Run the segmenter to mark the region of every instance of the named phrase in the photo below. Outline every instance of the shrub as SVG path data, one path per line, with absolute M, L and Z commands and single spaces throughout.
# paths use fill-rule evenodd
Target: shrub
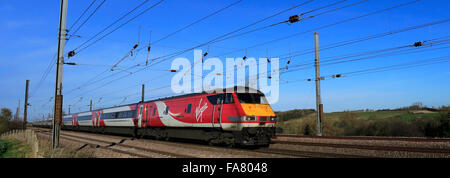
M 0 155 L 1 155 L 7 151 L 7 143 L 3 141 L 0 140 Z
M 311 129 L 309 125 L 310 124 L 306 124 L 306 126 L 305 126 L 303 135 L 305 135 L 309 136 L 311 133 Z

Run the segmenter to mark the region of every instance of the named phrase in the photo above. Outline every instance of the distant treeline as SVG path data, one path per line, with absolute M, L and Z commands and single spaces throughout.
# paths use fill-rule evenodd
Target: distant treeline
M 404 107 L 393 109 L 380 109 L 375 111 L 406 111 L 423 110 L 432 111 L 436 112 L 443 111 L 450 111 L 450 106 L 443 106 L 436 108 L 430 108 L 426 106 L 424 106 L 421 102 L 418 102 L 414 103 L 410 106 Z
M 19 120 L 12 120 L 12 111 L 6 108 L 2 108 L 0 114 L 0 134 L 6 132 L 10 130 L 13 130 L 22 129 L 23 123 L 23 121 Z
M 430 108 L 424 105 L 420 102 L 416 102 L 410 106 L 393 109 L 370 110 L 346 111 L 338 113 L 326 113 L 322 122 L 323 134 L 329 136 L 394 136 L 417 137 L 450 137 L 450 106 L 443 106 L 436 108 Z M 305 135 L 316 135 L 317 126 L 315 109 L 298 109 L 284 112 L 276 112 L 278 117 L 277 130 L 278 133 Z
M 317 111 L 313 109 L 295 109 L 297 110 L 293 110 L 282 112 L 275 112 L 275 113 L 277 116 L 277 120 L 280 121 L 286 121 L 294 119 L 297 119 L 309 114 L 314 113 Z
M 370 110 L 372 109 L 359 110 L 343 111 L 346 112 L 370 112 L 389 111 L 410 111 L 423 110 L 435 112 L 441 112 L 450 111 L 450 106 L 443 106 L 436 108 L 430 108 L 426 106 L 423 106 L 421 102 L 418 102 L 414 103 L 410 106 L 393 109 L 388 109 Z M 315 113 L 317 111 L 314 109 L 297 109 L 293 110 L 285 111 L 280 112 L 280 111 L 276 112 L 278 122 L 279 121 L 286 121 L 294 119 L 298 119 L 312 113 Z
M 406 112 L 403 114 L 390 117 L 383 117 L 381 114 L 386 112 L 375 112 L 368 118 L 363 118 L 354 112 L 348 112 L 337 118 L 331 118 L 326 116 L 322 121 L 323 133 L 326 136 L 393 136 L 416 137 L 450 137 L 450 112 L 446 111 L 442 111 L 438 113 L 428 114 L 414 114 Z M 307 117 L 304 118 L 287 122 L 281 122 L 277 124 L 277 132 L 279 133 L 305 135 L 316 135 L 316 117 Z

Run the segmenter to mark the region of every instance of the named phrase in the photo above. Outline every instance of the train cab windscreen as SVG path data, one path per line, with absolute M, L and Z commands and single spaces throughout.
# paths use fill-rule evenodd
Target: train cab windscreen
M 268 104 L 268 102 L 263 94 L 253 93 L 237 93 L 237 97 L 240 103 L 255 104 Z

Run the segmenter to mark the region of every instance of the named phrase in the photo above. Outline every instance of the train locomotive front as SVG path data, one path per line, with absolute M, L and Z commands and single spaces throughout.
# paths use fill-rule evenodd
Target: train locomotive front
M 238 116 L 232 114 L 226 115 L 226 124 L 222 124 L 222 129 L 225 131 L 230 131 L 234 134 L 235 144 L 239 145 L 248 146 L 268 146 L 270 143 L 272 137 L 275 133 L 276 116 L 274 112 L 268 103 L 263 93 L 258 91 L 256 92 L 234 92 L 233 94 L 236 100 L 235 102 Z

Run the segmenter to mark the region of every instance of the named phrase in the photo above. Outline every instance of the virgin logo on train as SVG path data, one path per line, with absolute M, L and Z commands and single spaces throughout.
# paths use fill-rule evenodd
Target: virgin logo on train
M 196 109 L 196 121 L 199 122 L 199 119 L 201 123 L 202 121 L 203 112 L 207 109 L 207 106 L 208 108 L 206 101 L 203 106 L 201 106 L 202 100 L 201 98 L 199 104 L 199 105 Z

